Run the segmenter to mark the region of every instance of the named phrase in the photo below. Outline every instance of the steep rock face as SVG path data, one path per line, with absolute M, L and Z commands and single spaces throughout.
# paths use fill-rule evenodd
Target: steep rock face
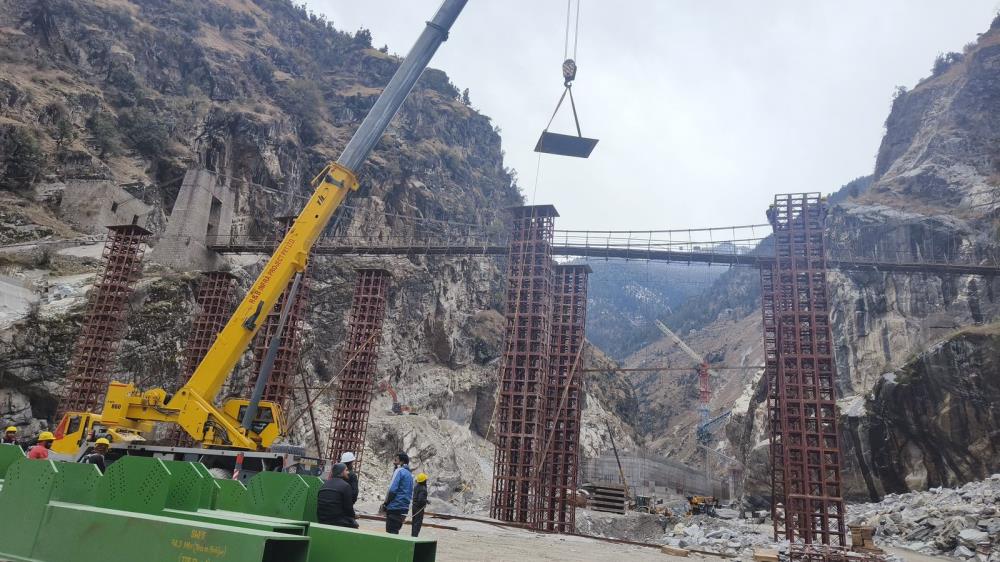
M 1000 25 L 998 21 L 963 53 L 940 59 L 931 77 L 920 82 L 912 91 L 901 93 L 895 100 L 886 124 L 886 133 L 876 161 L 875 182 L 870 194 L 876 199 L 898 201 L 901 208 L 912 208 L 923 204 L 931 209 L 964 209 L 991 201 L 1000 168 L 1000 150 L 996 133 L 1000 117 Z
M 894 493 L 940 486 L 953 486 L 987 477 L 1000 469 L 1000 333 L 995 325 L 982 328 L 973 328 L 950 337 L 931 347 L 898 369 L 882 376 L 868 402 L 872 470 L 881 486 L 880 493 Z

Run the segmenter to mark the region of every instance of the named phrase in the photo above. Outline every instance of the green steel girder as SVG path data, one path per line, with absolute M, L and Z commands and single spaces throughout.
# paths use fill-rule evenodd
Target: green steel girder
M 204 465 L 199 462 L 191 464 L 203 475 L 202 484 L 201 500 L 200 507 L 202 508 L 211 509 L 215 507 L 221 488 L 219 482 Z
M 5 556 L 26 558 L 30 556 L 41 526 L 58 474 L 55 465 L 52 461 L 23 459 L 8 467 L 3 488 L 0 492 L 0 519 L 6 527 L 5 532 L 0 537 L 0 560 Z
M 308 559 L 309 539 L 304 537 L 169 517 L 57 502 L 52 502 L 47 509 L 39 537 L 31 553 L 31 559 L 47 562 L 134 562 L 138 560 L 196 562 L 252 561 L 257 562 L 304 562 Z
M 318 522 L 318 493 L 323 484 L 323 479 L 315 476 L 301 476 L 309 488 L 307 493 L 305 511 L 303 515 L 303 519 L 312 522 Z
M 250 479 L 247 486 L 247 512 L 255 514 L 299 520 L 308 520 L 306 512 L 310 487 L 301 476 L 294 474 L 271 472 L 260 472 Z
M 136 560 L 194 562 L 258 561 L 263 562 L 331 562 L 364 560 L 374 562 L 429 562 L 435 559 L 436 542 L 400 536 L 316 524 L 316 498 L 322 479 L 282 473 L 260 473 L 250 480 L 248 489 L 236 480 L 215 480 L 202 465 L 143 457 L 126 457 L 112 464 L 104 476 L 92 465 L 21 459 L 10 465 L 4 487 L 0 489 L 0 517 L 9 532 L 0 534 L 0 559 L 30 562 L 132 562 Z
M 308 534 L 310 541 L 309 562 L 352 562 L 358 560 L 385 562 L 401 561 L 426 562 L 434 562 L 436 555 L 436 541 L 370 531 L 330 526 L 315 523 L 309 525 Z
M 194 512 L 172 509 L 168 509 L 163 512 L 163 515 L 187 520 L 225 525 L 231 525 L 236 527 L 301 536 L 305 536 L 307 524 L 303 522 L 296 522 L 288 520 L 276 519 L 269 521 L 239 513 L 213 510 L 201 510 Z
M 234 480 L 216 480 L 220 488 L 215 504 L 216 509 L 233 511 L 246 513 L 248 509 L 248 496 L 246 487 L 240 481 Z
M 63 462 L 56 462 L 57 477 L 49 500 L 88 505 L 95 505 L 97 498 L 97 492 L 102 476 L 96 465 L 90 464 L 79 464 Z
M 158 514 L 168 507 L 168 500 L 170 496 L 171 474 L 162 460 L 150 457 L 126 456 L 111 464 L 102 478 L 98 488 L 97 507 L 149 514 Z
M 4 479 L 7 471 L 10 466 L 18 460 L 26 458 L 22 449 L 18 445 L 0 444 L 0 482 Z
M 198 510 L 202 505 L 201 497 L 203 490 L 203 474 L 195 467 L 195 463 L 182 461 L 162 460 L 170 475 L 170 483 L 166 508 L 192 512 Z

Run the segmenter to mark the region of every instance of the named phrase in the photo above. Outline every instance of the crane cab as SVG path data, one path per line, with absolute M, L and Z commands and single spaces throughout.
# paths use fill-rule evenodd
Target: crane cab
M 85 450 L 89 444 L 102 437 L 106 438 L 113 443 L 124 443 L 133 444 L 145 441 L 141 433 L 133 429 L 110 426 L 103 423 L 101 415 L 87 412 L 67 412 L 61 419 L 54 432 L 56 438 L 52 446 L 52 452 L 63 458 L 70 458 L 75 461 L 81 450 Z

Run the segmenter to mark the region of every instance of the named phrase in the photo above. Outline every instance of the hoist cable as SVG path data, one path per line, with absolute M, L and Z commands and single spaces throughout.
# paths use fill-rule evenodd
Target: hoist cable
M 568 87 L 566 87 L 561 95 L 553 113 L 551 117 L 544 130 L 546 131 L 549 129 L 563 102 L 567 93 L 571 89 Z
M 567 7 L 566 26 L 564 40 L 564 60 L 568 59 L 569 51 L 568 49 L 569 45 L 570 24 L 571 16 L 571 6 L 572 0 L 567 0 Z
M 536 172 L 533 191 L 532 196 L 531 204 L 535 205 L 536 198 L 539 181 L 540 175 L 541 157 L 541 153 L 539 153 L 536 165 Z
M 580 22 L 581 0 L 577 0 L 577 9 L 575 26 L 574 35 L 574 60 L 578 60 L 578 43 L 580 32 Z
M 575 123 L 578 134 L 578 136 L 582 138 L 582 134 L 580 126 L 573 96 L 571 86 L 567 86 L 565 91 L 569 92 L 570 102 L 571 100 L 571 106 Z

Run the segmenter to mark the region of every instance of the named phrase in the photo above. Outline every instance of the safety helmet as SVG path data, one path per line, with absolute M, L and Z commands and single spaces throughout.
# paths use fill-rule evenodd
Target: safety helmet
M 17 428 L 14 426 L 9 426 L 5 429 L 5 433 L 17 432 Z
M 352 462 L 356 460 L 356 455 L 352 452 L 345 452 L 341 455 L 340 462 L 344 464 Z
M 110 442 L 108 439 L 101 437 L 103 438 L 98 438 L 95 443 L 95 445 L 105 445 L 110 446 Z
M 415 479 L 417 483 L 422 483 L 427 481 L 428 477 L 425 473 L 418 473 Z
M 54 441 L 55 437 L 53 433 L 49 431 L 44 431 L 39 434 L 38 440 L 39 442 L 46 441 Z

